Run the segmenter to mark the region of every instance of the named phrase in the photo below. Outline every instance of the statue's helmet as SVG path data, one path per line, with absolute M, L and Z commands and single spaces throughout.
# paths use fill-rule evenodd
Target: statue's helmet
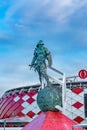
M 40 41 L 37 43 L 37 47 L 41 45 L 45 45 L 44 44 L 42 40 L 38 40 Z

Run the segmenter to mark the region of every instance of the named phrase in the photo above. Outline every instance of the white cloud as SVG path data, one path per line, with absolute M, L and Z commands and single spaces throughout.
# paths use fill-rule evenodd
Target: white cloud
M 85 0 L 84 1 L 78 0 L 80 1 L 72 0 L 65 0 L 57 1 L 59 0 L 55 0 L 51 2 L 48 2 L 50 3 L 46 6 L 48 6 L 48 9 L 46 11 L 47 15 L 51 17 L 52 18 L 53 18 L 57 21 L 61 21 L 61 23 L 64 19 L 64 21 L 70 16 L 74 13 L 79 9 L 84 6 L 87 6 L 87 1 Z
M 16 0 L 14 3 L 14 0 L 11 6 L 10 6 L 6 12 L 5 16 L 5 20 L 9 20 L 22 6 L 26 3 L 27 3 L 28 0 Z M 12 2 L 12 1 L 11 0 L 11 2 Z
M 83 0 L 64 0 L 58 1 L 60 0 L 56 0 L 50 1 L 52 0 L 46 0 L 42 1 L 38 0 L 35 1 L 35 0 L 30 1 L 26 0 L 17 0 L 13 3 L 14 4 L 10 6 L 6 13 L 5 18 L 6 19 L 8 19 L 9 20 L 14 14 L 19 13 L 19 9 L 20 10 L 24 18 L 25 19 L 20 20 L 23 22 L 23 20 L 25 21 L 29 21 L 27 22 L 31 21 L 32 18 L 37 17 L 38 20 L 39 18 L 40 17 L 44 17 L 42 18 L 46 19 L 44 18 L 49 19 L 49 18 L 53 21 L 67 21 L 65 20 L 79 9 L 84 6 L 87 6 L 87 0 L 81 1 Z

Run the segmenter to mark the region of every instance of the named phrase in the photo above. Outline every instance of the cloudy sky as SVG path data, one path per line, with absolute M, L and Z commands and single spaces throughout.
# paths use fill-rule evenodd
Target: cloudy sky
M 44 41 L 46 47 L 51 51 L 53 60 L 53 67 L 55 67 L 60 70 L 61 70 L 66 73 L 67 77 L 68 76 L 78 75 L 78 71 L 82 69 L 86 69 L 87 71 L 87 0 L 43 0 L 45 1 L 37 0 L 1 0 L 0 3 L 0 92 L 3 93 L 7 90 L 13 88 L 30 85 L 31 84 L 39 83 L 38 76 L 33 70 L 29 70 L 28 64 L 30 64 L 32 59 L 34 49 L 38 41 L 41 39 Z

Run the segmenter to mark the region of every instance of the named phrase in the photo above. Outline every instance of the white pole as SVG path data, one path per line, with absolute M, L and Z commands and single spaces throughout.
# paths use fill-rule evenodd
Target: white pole
M 65 113 L 66 105 L 66 76 L 64 72 L 63 80 L 62 93 L 62 97 L 63 109 L 63 113 Z

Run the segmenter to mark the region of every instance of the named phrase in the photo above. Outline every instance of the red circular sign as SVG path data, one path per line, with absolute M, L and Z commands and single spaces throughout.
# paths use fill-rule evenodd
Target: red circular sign
M 83 79 L 87 78 L 87 71 L 85 70 L 80 70 L 78 74 L 79 77 Z

